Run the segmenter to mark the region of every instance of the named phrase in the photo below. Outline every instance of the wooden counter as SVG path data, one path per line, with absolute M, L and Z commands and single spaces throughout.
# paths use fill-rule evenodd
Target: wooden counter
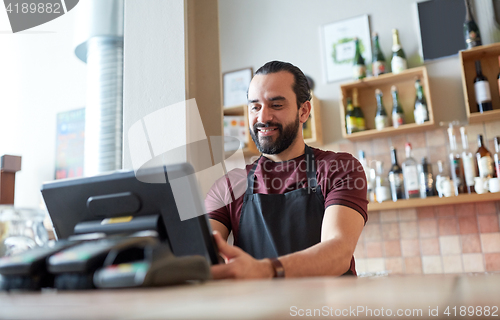
M 411 199 L 399 200 L 395 202 L 391 201 L 386 201 L 381 203 L 375 202 L 370 202 L 368 205 L 368 211 L 376 211 L 389 210 L 402 209 L 433 206 L 450 205 L 468 203 L 473 203 L 491 201 L 500 201 L 500 192 L 496 193 L 475 194 L 462 194 L 458 196 L 438 198 L 438 196 L 430 197 L 423 199 L 418 198 L 416 199 Z
M 345 318 L 338 313 L 350 312 L 351 318 L 360 319 L 372 318 L 381 319 L 415 319 L 486 318 L 474 312 L 474 317 L 460 317 L 460 306 L 479 308 L 490 307 L 499 318 L 500 296 L 500 274 L 478 274 L 476 275 L 438 275 L 392 276 L 357 278 L 353 277 L 244 281 L 213 281 L 202 284 L 150 289 L 100 290 L 72 292 L 14 293 L 0 293 L 0 318 L 5 319 L 219 319 L 262 319 L 315 318 L 305 316 L 309 309 L 312 315 L 316 309 L 316 318 Z M 436 310 L 437 307 L 438 317 L 429 317 L 429 309 Z M 450 315 L 443 314 L 448 306 Z M 393 316 L 388 316 L 389 308 Z M 453 309 L 456 305 L 456 317 Z

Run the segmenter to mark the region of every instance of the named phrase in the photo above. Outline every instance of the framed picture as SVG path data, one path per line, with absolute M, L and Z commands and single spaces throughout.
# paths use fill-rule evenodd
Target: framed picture
M 323 44 L 324 66 L 326 82 L 333 82 L 339 80 L 347 79 L 353 77 L 353 60 L 355 53 L 354 37 L 358 37 L 362 56 L 365 60 L 365 64 L 369 65 L 371 60 L 371 40 L 368 15 L 361 16 L 352 18 L 332 23 L 322 26 L 321 31 L 322 42 Z
M 223 74 L 223 81 L 224 107 L 231 107 L 239 105 L 247 105 L 247 93 L 248 87 L 253 75 L 253 71 L 251 67 L 243 69 L 227 72 Z

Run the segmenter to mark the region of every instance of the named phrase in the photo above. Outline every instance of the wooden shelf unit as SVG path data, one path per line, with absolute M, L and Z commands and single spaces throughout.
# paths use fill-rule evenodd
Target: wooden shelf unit
M 395 202 L 391 201 L 386 201 L 381 203 L 375 202 L 370 202 L 368 205 L 368 212 L 388 210 L 405 209 L 411 208 L 435 206 L 448 205 L 483 202 L 490 201 L 500 201 L 500 193 L 486 193 L 484 194 L 462 194 L 458 196 L 438 198 L 438 196 L 430 197 L 423 199 L 411 199 L 399 200 Z
M 428 130 L 435 127 L 431 96 L 426 66 L 406 70 L 398 74 L 384 74 L 377 77 L 372 77 L 340 85 L 341 97 L 340 114 L 343 137 L 351 141 L 378 138 L 398 134 Z M 380 130 L 376 130 L 374 120 L 377 107 L 375 93 L 375 89 L 380 89 L 383 94 L 383 102 L 390 119 L 391 119 L 392 105 L 391 85 L 396 85 L 399 93 L 399 99 L 403 109 L 405 117 L 405 125 L 395 128 L 391 126 Z M 358 102 L 364 114 L 367 130 L 360 132 L 348 134 L 346 130 L 345 121 L 347 98 L 352 96 L 352 91 L 355 87 L 358 91 Z M 419 78 L 424 90 L 424 94 L 426 98 L 429 115 L 429 120 L 423 124 L 419 125 L 415 123 L 413 113 L 416 94 L 415 89 L 415 78 Z
M 498 58 L 500 54 L 500 43 L 476 47 L 468 50 L 459 51 L 462 75 L 462 81 L 466 111 L 469 123 L 475 123 L 500 120 L 500 95 L 499 88 L 497 84 L 497 78 L 499 71 L 499 62 Z M 492 99 L 493 110 L 480 113 L 477 106 L 474 87 L 474 79 L 476 76 L 475 61 L 480 59 L 483 75 L 488 78 Z
M 311 105 L 311 110 L 310 117 L 308 123 L 311 127 L 311 137 L 305 137 L 304 141 L 306 144 L 314 146 L 322 146 L 322 137 L 321 114 L 321 106 L 319 101 L 314 94 L 312 94 Z M 239 106 L 223 107 L 223 116 L 244 116 L 246 124 L 248 121 L 248 109 L 247 105 L 237 105 Z M 252 139 L 248 130 L 246 130 L 246 144 L 243 150 L 245 156 L 249 156 L 256 155 L 260 154 L 255 144 Z M 233 154 L 233 151 L 228 151 L 229 153 Z

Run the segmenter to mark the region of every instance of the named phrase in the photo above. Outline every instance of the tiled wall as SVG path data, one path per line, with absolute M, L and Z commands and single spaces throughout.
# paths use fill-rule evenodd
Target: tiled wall
M 427 207 L 423 208 L 376 212 L 369 212 L 369 219 L 356 248 L 355 255 L 358 273 L 385 272 L 392 274 L 415 274 L 486 272 L 500 272 L 500 230 L 499 226 L 500 202 L 483 203 L 449 206 Z M 405 159 L 404 148 L 405 142 L 411 142 L 413 149 L 413 156 L 419 163 L 424 156 L 432 163 L 434 176 L 438 173 L 436 161 L 443 160 L 445 172 L 450 172 L 447 155 L 449 151 L 446 128 L 439 128 L 434 130 L 352 143 L 348 141 L 325 146 L 325 149 L 349 152 L 358 157 L 358 150 L 364 150 L 370 165 L 374 168 L 373 160 L 382 160 L 386 171 L 390 168 L 390 147 L 394 146 L 397 150 L 400 165 Z M 470 148 L 474 153 L 477 148 L 477 136 L 482 133 L 490 153 L 494 151 L 493 138 L 500 135 L 500 121 L 466 126 Z M 457 144 L 461 151 L 461 140 L 457 129 Z
M 483 272 L 500 272 L 500 202 L 484 202 L 475 204 L 464 204 L 452 206 L 443 206 L 375 212 L 369 212 L 369 219 L 362 233 L 355 251 L 356 267 L 358 274 L 378 272 L 387 272 L 391 274 L 423 274 Z

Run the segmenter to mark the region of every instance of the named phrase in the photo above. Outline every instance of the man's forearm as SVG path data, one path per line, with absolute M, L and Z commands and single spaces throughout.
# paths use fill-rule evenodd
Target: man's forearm
M 349 270 L 352 256 L 354 248 L 340 239 L 333 238 L 329 240 L 319 243 L 307 249 L 280 257 L 279 259 L 283 265 L 285 272 L 285 277 L 329 276 L 340 276 Z

